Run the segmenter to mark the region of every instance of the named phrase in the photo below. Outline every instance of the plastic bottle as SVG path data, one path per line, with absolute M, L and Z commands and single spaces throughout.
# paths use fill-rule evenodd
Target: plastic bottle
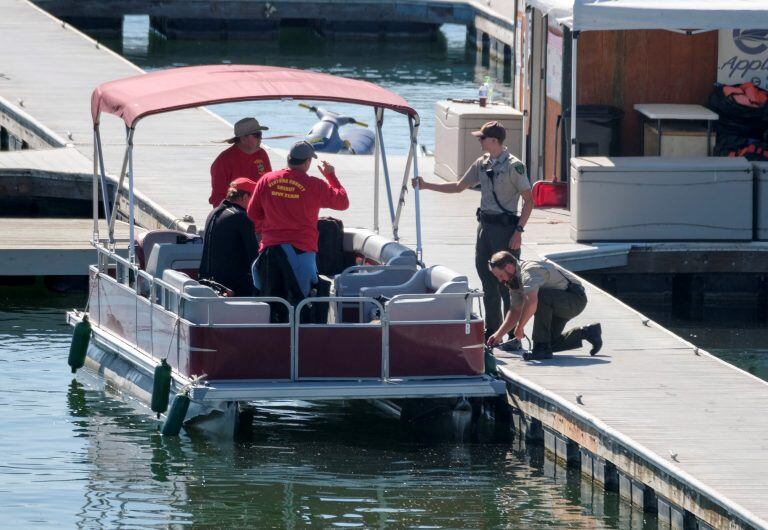
M 484 82 L 479 88 L 479 103 L 480 107 L 485 107 L 486 105 L 488 93 L 488 85 Z
M 484 83 L 487 87 L 487 105 L 492 105 L 493 103 L 493 93 L 494 89 L 493 85 L 493 81 L 490 76 L 486 76 L 485 79 L 485 83 Z

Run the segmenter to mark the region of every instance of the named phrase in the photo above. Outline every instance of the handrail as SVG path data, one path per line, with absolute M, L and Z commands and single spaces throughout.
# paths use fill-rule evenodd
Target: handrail
M 382 351 L 381 380 L 386 381 L 389 377 L 389 326 L 386 318 L 384 306 L 377 300 L 370 297 L 356 296 L 352 297 L 336 296 L 324 296 L 322 297 L 311 297 L 301 300 L 297 305 L 294 311 L 294 332 L 295 338 L 292 353 L 292 380 L 298 380 L 298 361 L 299 331 L 302 326 L 320 325 L 329 326 L 352 325 L 373 327 L 377 324 L 371 322 L 349 323 L 305 324 L 301 324 L 301 312 L 304 307 L 311 303 L 320 302 L 330 303 L 335 302 L 359 302 L 357 303 L 369 302 L 377 306 L 382 316 L 378 324 L 382 330 Z
M 465 333 L 469 335 L 473 314 L 473 303 L 475 299 L 482 299 L 483 295 L 483 291 L 469 291 L 461 293 L 435 293 L 413 294 L 399 294 L 392 297 L 387 303 L 385 307 L 386 319 L 388 323 L 392 322 L 390 315 L 391 310 L 394 305 L 400 302 L 410 300 L 423 300 L 440 299 L 463 298 L 465 302 L 465 318 L 462 320 L 455 319 L 441 320 L 429 319 L 431 320 L 411 320 L 402 322 L 417 323 L 436 323 L 465 322 Z
M 337 285 L 342 286 L 347 278 L 354 277 L 358 274 L 363 274 L 390 271 L 401 271 L 416 272 L 418 269 L 418 264 L 414 263 L 413 265 L 386 265 L 382 264 L 378 265 L 357 265 L 348 267 L 338 275 L 336 276 L 335 281 Z
M 398 303 L 410 300 L 445 299 L 460 298 L 465 301 L 465 319 L 406 321 L 410 323 L 450 323 L 465 322 L 465 333 L 470 334 L 470 325 L 476 315 L 473 311 L 473 301 L 482 297 L 482 292 L 407 294 L 395 295 L 384 304 L 376 298 L 364 296 L 330 296 L 305 298 L 294 307 L 283 298 L 275 297 L 240 297 L 228 299 L 217 296 L 192 296 L 163 280 L 148 273 L 99 243 L 93 243 L 99 256 L 97 270 L 100 275 L 104 275 L 109 265 L 110 260 L 126 271 L 125 277 L 129 278 L 127 285 L 130 286 L 131 272 L 134 279 L 133 290 L 136 297 L 137 315 L 139 299 L 145 296 L 141 291 L 143 286 L 142 280 L 148 282 L 149 291 L 147 296 L 150 307 L 150 355 L 154 356 L 154 310 L 156 305 L 175 314 L 178 319 L 182 319 L 182 301 L 207 303 L 207 318 L 205 324 L 195 323 L 196 325 L 217 326 L 211 323 L 211 302 L 223 299 L 244 302 L 281 303 L 288 309 L 289 323 L 268 324 L 275 327 L 286 327 L 290 329 L 291 381 L 298 380 L 299 343 L 299 329 L 305 326 L 333 326 L 346 325 L 375 327 L 380 326 L 382 330 L 382 342 L 381 379 L 385 382 L 389 377 L 389 337 L 391 308 Z M 340 303 L 372 304 L 378 310 L 381 317 L 378 323 L 370 322 L 311 324 L 302 324 L 300 318 L 302 310 L 308 305 L 314 303 Z M 365 271 L 390 270 L 414 270 L 409 266 L 396 266 L 372 265 L 351 267 L 350 269 Z M 222 324 L 227 327 L 262 325 L 263 323 L 251 324 Z M 106 275 L 110 280 L 126 285 L 117 278 L 114 279 Z M 169 304 L 170 296 L 173 296 L 173 304 Z

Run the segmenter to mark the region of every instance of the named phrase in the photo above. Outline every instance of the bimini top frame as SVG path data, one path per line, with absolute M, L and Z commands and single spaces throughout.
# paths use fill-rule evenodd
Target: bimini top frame
M 134 236 L 133 139 L 136 124 L 145 116 L 214 104 L 243 101 L 297 99 L 341 102 L 374 107 L 376 117 L 374 230 L 378 232 L 379 170 L 381 161 L 386 184 L 390 217 L 394 239 L 399 240 L 398 227 L 410 172 L 418 177 L 417 150 L 417 134 L 420 121 L 418 114 L 402 97 L 372 83 L 320 73 L 287 68 L 251 65 L 209 65 L 164 70 L 108 82 L 97 87 L 92 94 L 91 109 L 94 128 L 94 241 L 98 242 L 98 217 L 99 179 L 105 215 L 109 222 L 109 246 L 114 247 L 114 226 L 117 215 L 115 206 L 127 174 L 128 179 L 129 227 L 129 261 L 135 261 Z M 383 114 L 384 108 L 406 115 L 409 121 L 410 147 L 397 206 L 393 201 L 388 169 L 382 136 Z M 126 129 L 126 149 L 112 207 L 107 195 L 106 176 L 99 127 L 101 113 L 113 114 L 124 121 Z M 421 261 L 421 238 L 418 187 L 415 191 L 417 254 Z

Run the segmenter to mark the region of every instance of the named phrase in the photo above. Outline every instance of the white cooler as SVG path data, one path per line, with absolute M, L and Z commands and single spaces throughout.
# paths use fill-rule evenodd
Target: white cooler
M 756 195 L 755 210 L 754 214 L 756 219 L 755 234 L 755 239 L 760 240 L 768 240 L 768 162 L 753 162 L 752 164 L 755 172 L 754 176 L 756 185 L 755 191 Z
M 435 174 L 449 181 L 455 181 L 461 178 L 469 165 L 477 159 L 482 153 L 478 139 L 469 133 L 478 130 L 484 123 L 494 120 L 501 122 L 506 129 L 507 135 L 505 143 L 512 154 L 522 160 L 522 113 L 509 105 L 495 104 L 483 108 L 476 103 L 459 103 L 445 100 L 436 102 L 434 169 Z
M 700 157 L 693 158 L 671 157 L 594 157 L 571 159 L 570 201 L 571 211 L 571 237 L 577 241 L 748 240 L 752 240 L 753 198 L 753 182 L 752 165 L 742 158 Z

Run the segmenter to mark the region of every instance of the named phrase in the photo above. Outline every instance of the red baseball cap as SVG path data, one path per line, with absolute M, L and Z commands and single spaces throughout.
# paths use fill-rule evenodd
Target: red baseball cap
M 256 184 L 253 180 L 243 177 L 241 177 L 234 180 L 230 183 L 230 187 L 232 187 L 238 190 L 253 194 Z

